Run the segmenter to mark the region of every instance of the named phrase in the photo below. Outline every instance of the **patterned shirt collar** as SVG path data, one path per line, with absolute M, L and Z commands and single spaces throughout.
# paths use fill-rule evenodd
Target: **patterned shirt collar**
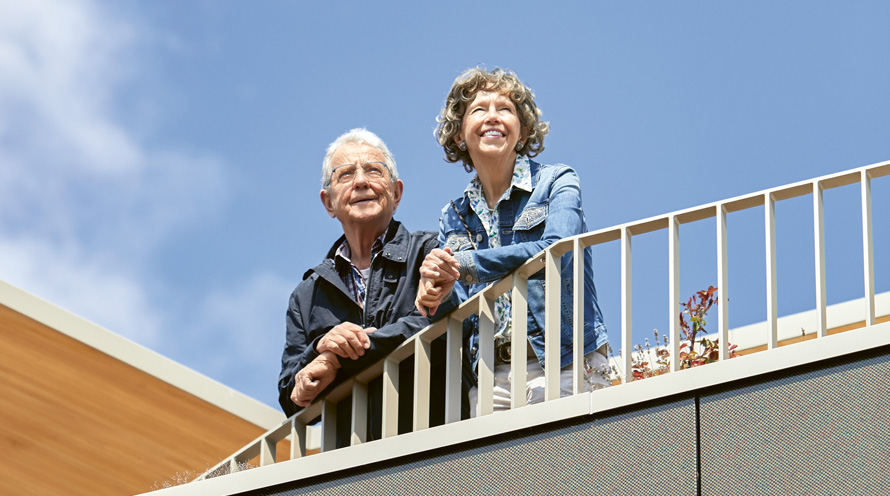
M 361 270 L 356 267 L 350 259 L 351 251 L 347 240 L 344 240 L 335 252 L 335 258 L 339 258 L 346 262 L 343 266 L 350 269 L 340 271 L 340 277 L 356 302 L 363 307 L 366 294 L 366 280 Z M 377 238 L 372 246 L 371 252 L 372 260 L 375 255 L 382 251 L 385 243 L 385 239 L 390 229 L 388 228 L 381 236 Z
M 529 159 L 524 155 L 517 155 L 515 162 L 511 183 L 498 201 L 496 206 L 502 201 L 510 197 L 514 188 L 522 189 L 527 192 L 532 192 L 532 180 Z M 482 185 L 477 173 L 464 191 L 471 203 L 477 202 L 480 200 L 484 202 L 484 195 Z
M 349 246 L 348 241 L 344 239 L 344 241 L 340 244 L 335 253 L 335 257 L 338 257 L 352 264 L 350 257 L 351 255 L 351 250 Z M 375 240 L 371 250 L 372 257 L 382 250 L 384 245 L 384 241 L 388 232 L 388 228 L 382 235 Z

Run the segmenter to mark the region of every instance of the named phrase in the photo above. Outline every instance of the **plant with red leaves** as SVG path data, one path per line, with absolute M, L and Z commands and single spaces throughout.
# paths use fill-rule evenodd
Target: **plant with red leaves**
M 711 340 L 706 337 L 698 338 L 699 334 L 706 335 L 706 315 L 712 306 L 718 304 L 717 288 L 712 285 L 706 290 L 697 291 L 687 302 L 680 304 L 683 308 L 679 316 L 681 330 L 683 338 L 679 348 L 680 369 L 685 369 L 719 361 L 719 339 Z M 668 347 L 669 342 L 667 336 L 663 336 L 664 345 L 658 345 L 658 329 L 654 330 L 656 342 L 654 357 L 647 338 L 645 342 L 645 350 L 642 345 L 637 345 L 635 354 L 633 358 L 633 374 L 634 380 L 642 379 L 666 373 L 670 370 L 671 359 Z M 730 358 L 737 356 L 736 351 L 737 345 L 730 345 L 728 349 Z
M 656 348 L 652 349 L 647 338 L 645 341 L 645 348 L 641 345 L 636 345 L 635 352 L 632 356 L 632 368 L 633 380 L 637 380 L 668 373 L 670 369 L 670 354 L 667 348 L 667 336 L 663 336 L 664 340 L 664 346 L 658 346 L 658 330 L 654 330 L 656 344 Z

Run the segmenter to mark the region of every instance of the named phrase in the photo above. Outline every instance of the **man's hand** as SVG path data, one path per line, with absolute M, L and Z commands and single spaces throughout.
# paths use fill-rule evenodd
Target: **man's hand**
M 316 396 L 326 388 L 333 381 L 336 376 L 336 372 L 340 367 L 337 357 L 332 352 L 323 352 L 295 375 L 295 386 L 291 394 L 291 400 L 299 406 L 304 407 L 310 406 Z
M 420 269 L 421 278 L 418 289 L 415 305 L 420 313 L 425 316 L 434 315 L 442 301 L 449 296 L 456 280 L 460 275 L 458 262 L 450 248 L 432 250 L 426 257 Z
M 344 358 L 357 359 L 364 354 L 366 349 L 370 348 L 370 340 L 367 335 L 377 329 L 373 328 L 363 328 L 356 324 L 348 322 L 344 322 L 330 329 L 319 341 L 316 347 L 319 353 L 330 352 L 336 355 Z

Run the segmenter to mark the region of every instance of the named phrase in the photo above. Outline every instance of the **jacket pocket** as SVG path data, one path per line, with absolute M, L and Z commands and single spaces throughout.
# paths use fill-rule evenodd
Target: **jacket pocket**
M 547 216 L 548 210 L 548 206 L 545 204 L 537 204 L 533 205 L 529 204 L 523 210 L 513 225 L 513 231 L 527 231 L 532 229 L 544 222 Z
M 453 233 L 447 235 L 445 246 L 449 248 L 454 252 L 463 251 L 471 249 L 472 245 L 468 234 L 464 233 Z

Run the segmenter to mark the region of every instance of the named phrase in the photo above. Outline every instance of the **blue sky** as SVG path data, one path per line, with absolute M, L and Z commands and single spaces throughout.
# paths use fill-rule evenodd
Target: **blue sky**
M 273 406 L 288 297 L 306 269 L 318 263 L 341 229 L 319 204 L 320 166 L 325 146 L 343 131 L 363 125 L 381 136 L 393 150 L 406 191 L 396 216 L 412 229 L 436 229 L 440 207 L 462 191 L 469 178 L 459 165 L 445 163 L 434 139 L 435 118 L 454 77 L 473 65 L 512 68 L 535 92 L 545 119 L 553 126 L 540 161 L 571 164 L 580 174 L 589 228 L 597 229 L 890 159 L 890 63 L 890 4 L 884 1 L 614 2 L 388 2 L 180 2 L 1 0 L 0 5 L 0 277 Z M 779 238 L 780 314 L 809 309 L 812 283 L 812 225 L 807 198 L 779 210 L 779 222 L 791 235 Z M 762 319 L 762 213 L 731 218 L 731 279 L 734 291 L 732 325 Z M 861 256 L 856 240 L 858 190 L 830 192 L 825 201 L 849 212 L 827 216 L 830 303 L 861 296 Z M 635 329 L 666 328 L 664 237 L 635 240 Z M 713 282 L 712 226 L 683 230 L 683 295 Z M 597 250 L 597 282 L 612 340 L 618 340 L 616 247 Z M 876 253 L 889 249 L 886 215 L 890 188 L 883 179 L 874 181 Z M 878 290 L 890 289 L 887 262 L 877 261 Z

